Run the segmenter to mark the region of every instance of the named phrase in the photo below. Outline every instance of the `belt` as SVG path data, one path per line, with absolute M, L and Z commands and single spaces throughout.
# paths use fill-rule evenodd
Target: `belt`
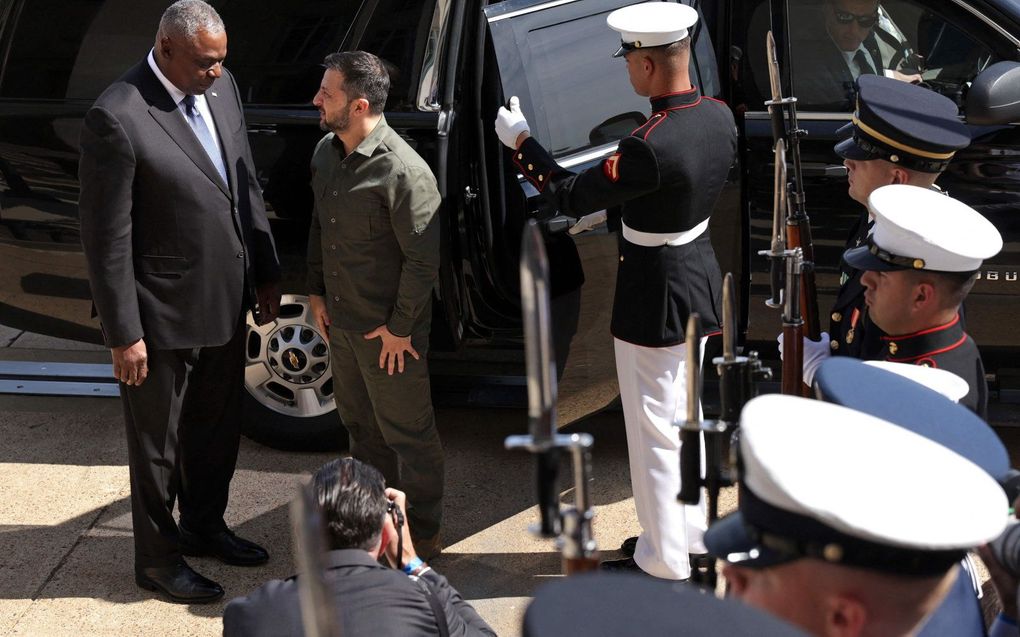
M 624 222 L 622 226 L 623 236 L 627 241 L 633 244 L 646 247 L 656 247 L 665 245 L 676 246 L 688 244 L 696 239 L 705 232 L 709 224 L 709 219 L 706 219 L 687 231 L 671 233 L 651 233 L 635 230 L 629 227 Z

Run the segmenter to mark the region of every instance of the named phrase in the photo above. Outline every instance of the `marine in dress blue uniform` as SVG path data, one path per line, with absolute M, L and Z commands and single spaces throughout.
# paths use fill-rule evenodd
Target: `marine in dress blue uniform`
M 866 300 L 870 318 L 884 333 L 880 338 L 881 348 L 874 358 L 934 367 L 953 372 L 968 382 L 970 391 L 960 402 L 983 417 L 987 407 L 987 387 L 980 355 L 973 339 L 963 331 L 959 310 L 984 260 L 997 254 L 1002 249 L 1002 239 L 994 225 L 966 204 L 931 190 L 907 185 L 891 185 L 874 190 L 869 199 L 869 208 L 875 220 L 873 231 L 865 245 L 846 251 L 843 258 L 850 266 L 862 271 L 861 283 L 866 290 Z
M 727 562 L 723 569 L 732 595 L 817 634 L 855 634 L 912 635 L 939 616 L 939 606 L 961 589 L 958 564 L 969 550 L 995 538 L 1005 526 L 1008 503 L 1002 488 L 989 472 L 1002 445 L 992 437 L 972 436 L 970 428 L 955 426 L 969 414 L 923 386 L 894 377 L 901 382 L 900 401 L 911 405 L 925 431 L 912 430 L 912 426 L 835 404 L 792 396 L 768 395 L 751 400 L 741 413 L 740 460 L 740 510 L 712 525 L 705 538 L 711 552 Z M 855 384 L 859 377 L 850 371 L 838 377 L 843 384 Z M 940 430 L 939 441 L 928 435 Z
M 698 20 L 696 11 L 682 4 L 651 2 L 622 8 L 608 15 L 608 26 L 621 33 L 622 45 L 616 55 L 625 57 L 635 92 L 650 96 L 652 114 L 646 123 L 621 140 L 615 153 L 595 167 L 576 174 L 566 170 L 532 137 L 518 138 L 529 129 L 513 97 L 509 109 L 501 109 L 495 128 L 503 143 L 514 149 L 513 160 L 523 175 L 564 214 L 579 217 L 605 208 L 619 222 L 622 234 L 611 328 L 615 341 L 617 368 L 627 429 L 635 507 L 643 530 L 630 565 L 667 580 L 689 577 L 688 553 L 703 553 L 704 507 L 684 507 L 677 503 L 679 438 L 671 422 L 686 409 L 684 331 L 691 312 L 701 315 L 703 334 L 719 331 L 721 274 L 708 234 L 708 222 L 736 153 L 736 131 L 731 111 L 724 103 L 702 95 L 689 79 L 689 29 Z
M 967 146 L 970 141 L 969 131 L 959 118 L 957 105 L 951 100 L 928 89 L 878 75 L 862 75 L 857 82 L 857 101 L 852 120 L 839 134 L 849 136 L 835 146 L 835 150 L 851 171 L 851 182 L 856 177 L 862 182 L 850 187 L 851 196 L 864 204 L 873 189 L 885 185 L 900 183 L 927 186 L 947 167 L 955 152 Z M 840 259 L 840 288 L 830 315 L 829 345 L 834 354 L 866 359 L 874 358 L 881 348 L 881 331 L 870 322 L 864 302 L 864 288 L 860 282 L 861 272 Z M 847 240 L 846 249 L 856 248 L 865 242 L 873 224 L 865 205 Z M 875 162 L 868 168 L 870 175 L 857 174 L 855 169 L 862 162 Z

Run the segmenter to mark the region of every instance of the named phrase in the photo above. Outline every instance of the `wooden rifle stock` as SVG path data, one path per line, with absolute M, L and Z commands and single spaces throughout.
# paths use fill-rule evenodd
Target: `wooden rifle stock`
M 562 570 L 565 575 L 570 575 L 578 573 L 597 571 L 599 569 L 600 559 L 598 552 L 589 556 L 572 558 L 563 557 Z
M 802 359 L 803 355 L 803 324 L 784 324 L 783 328 L 784 340 L 783 348 L 782 393 L 788 395 L 802 395 L 803 379 Z
M 816 285 L 813 266 L 814 262 L 814 256 L 811 230 L 808 217 L 805 213 L 795 211 L 787 218 L 787 249 L 801 248 L 803 255 L 804 264 L 801 276 L 800 303 L 800 310 L 803 323 L 803 334 L 812 340 L 819 340 L 820 334 L 819 316 Z

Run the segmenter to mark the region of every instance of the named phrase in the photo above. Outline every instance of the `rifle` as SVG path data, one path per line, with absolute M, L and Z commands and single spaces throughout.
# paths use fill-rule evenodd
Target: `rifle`
M 687 362 L 687 401 L 686 420 L 679 422 L 681 443 L 680 462 L 681 484 L 677 499 L 686 504 L 697 504 L 700 500 L 700 489 L 705 486 L 707 501 L 707 515 L 709 526 L 718 519 L 718 502 L 721 488 L 736 484 L 736 473 L 728 451 L 739 426 L 739 416 L 744 404 L 754 396 L 754 381 L 771 379 L 771 370 L 763 365 L 754 351 L 747 356 L 737 356 L 735 346 L 737 317 L 734 303 L 735 293 L 732 273 L 727 273 L 724 279 L 723 294 L 723 355 L 713 359 L 720 377 L 721 414 L 717 421 L 704 421 L 700 418 L 699 403 L 701 390 L 700 357 L 700 319 L 696 313 L 689 317 L 686 332 Z M 701 475 L 700 435 L 703 431 L 705 438 L 706 465 L 704 479 Z M 715 569 L 711 568 L 703 584 L 714 590 L 716 582 Z
M 805 335 L 816 341 L 820 336 L 820 327 L 818 315 L 817 292 L 814 274 L 814 251 L 809 218 L 806 210 L 800 152 L 800 139 L 807 133 L 798 126 L 797 116 L 796 97 L 783 97 L 776 44 L 771 31 L 766 34 L 767 58 L 772 98 L 766 102 L 771 117 L 773 137 L 777 145 L 783 140 L 792 160 L 793 181 L 785 180 L 783 185 L 787 192 L 788 207 L 786 217 L 786 247 L 790 249 L 801 248 L 803 257 L 800 299 Z
M 782 393 L 789 395 L 803 395 L 805 387 L 803 380 L 803 340 L 805 325 L 801 315 L 800 295 L 804 264 L 802 251 L 800 247 L 792 249 L 786 260 L 786 296 L 783 314 L 783 360 Z
M 540 513 L 540 526 L 531 530 L 541 537 L 556 538 L 563 555 L 563 572 L 567 574 L 598 569 L 599 559 L 592 528 L 594 512 L 589 486 L 590 482 L 592 435 L 583 433 L 566 435 L 556 433 L 555 414 L 556 391 L 555 366 L 551 338 L 548 263 L 540 230 L 535 220 L 529 220 L 522 238 L 520 271 L 522 312 L 524 325 L 529 414 L 529 435 L 507 437 L 504 444 L 507 449 L 523 448 L 536 455 L 536 481 Z M 558 479 L 560 459 L 564 450 L 571 451 L 575 484 L 575 503 L 573 508 L 561 511 L 559 498 Z
M 310 483 L 299 487 L 297 496 L 292 501 L 289 508 L 291 525 L 294 542 L 295 562 L 301 575 L 297 579 L 299 587 L 299 598 L 305 637 L 341 637 L 340 621 L 335 602 L 326 578 L 325 556 L 327 552 L 326 534 L 321 512 Z

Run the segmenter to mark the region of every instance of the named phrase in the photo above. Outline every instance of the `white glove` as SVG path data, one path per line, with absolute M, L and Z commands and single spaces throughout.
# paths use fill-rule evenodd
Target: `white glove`
M 572 226 L 568 229 L 568 233 L 572 235 L 576 235 L 606 222 L 607 214 L 606 210 L 599 211 L 583 216 Z
M 495 130 L 500 141 L 505 145 L 513 150 L 517 149 L 516 142 L 521 133 L 531 132 L 525 116 L 521 113 L 518 96 L 512 96 L 509 101 L 510 109 L 500 106 L 495 123 Z
M 804 383 L 811 387 L 814 376 L 820 366 L 831 354 L 830 339 L 827 332 L 821 332 L 819 341 L 814 341 L 807 338 L 803 338 L 803 354 L 802 371 Z M 784 334 L 780 333 L 777 338 L 781 361 L 783 357 L 783 352 Z

